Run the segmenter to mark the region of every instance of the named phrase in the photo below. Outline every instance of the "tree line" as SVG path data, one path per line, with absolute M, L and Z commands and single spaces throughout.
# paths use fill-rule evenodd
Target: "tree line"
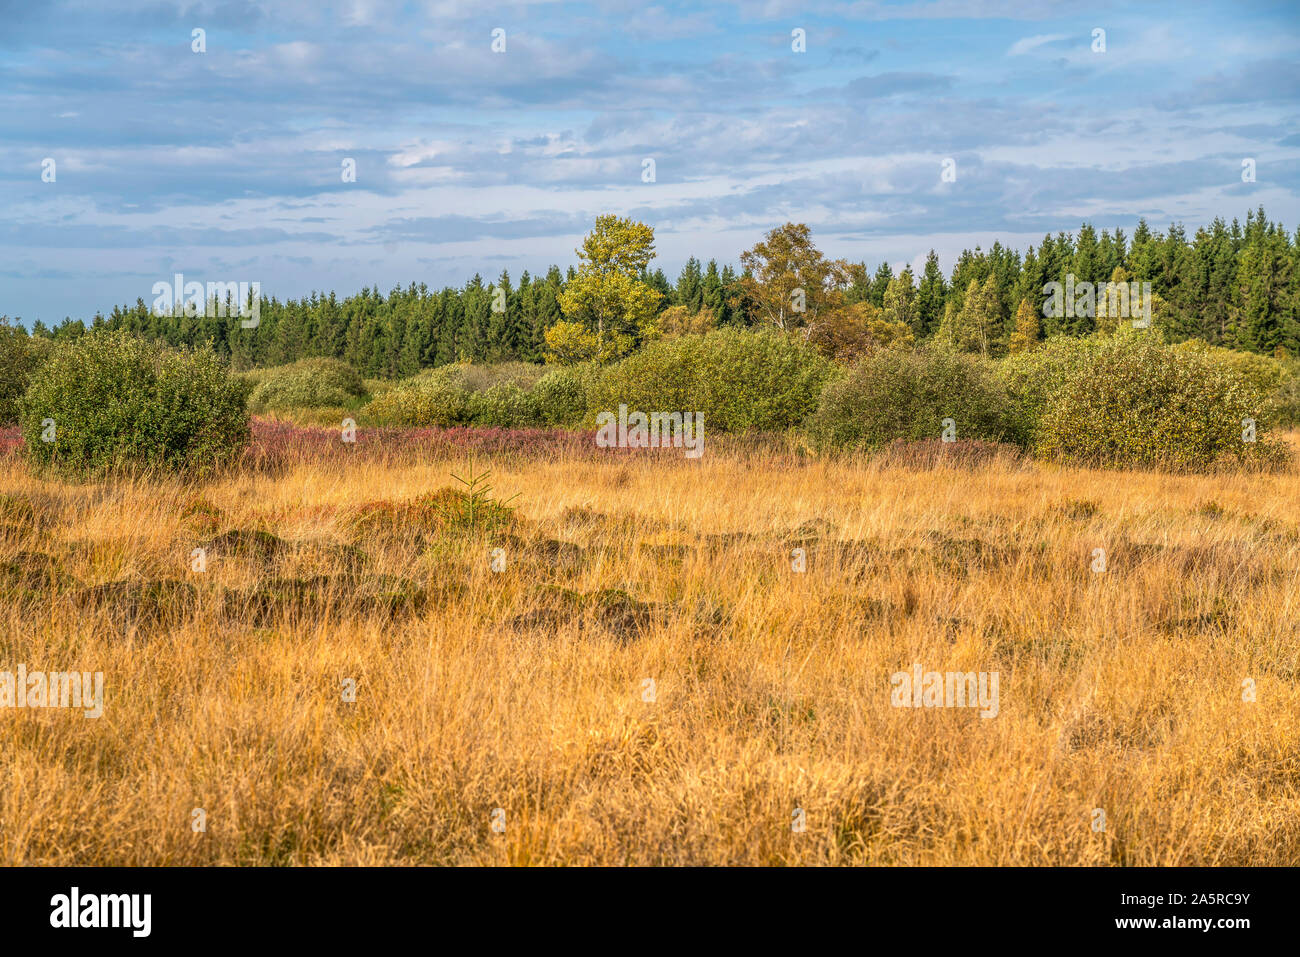
M 785 223 L 741 255 L 741 269 L 689 259 L 674 282 L 648 264 L 653 255 L 653 229 L 631 221 L 602 216 L 579 252 L 583 269 L 551 267 L 541 276 L 524 272 L 516 283 L 505 270 L 490 284 L 477 274 L 463 287 L 432 290 L 422 283 L 384 293 L 372 287 L 341 299 L 333 292 L 286 300 L 264 296 L 256 328 L 243 328 L 234 307 L 189 316 L 181 306 L 157 316 L 143 298 L 85 322 L 68 318 L 53 328 L 34 322 L 31 334 L 58 339 L 80 336 L 90 328 L 122 329 L 174 345 L 208 345 L 238 368 L 276 365 L 321 355 L 345 360 L 370 377 L 399 377 L 451 362 L 541 361 L 572 352 L 575 340 L 554 334 L 569 327 L 617 336 L 613 354 L 605 346 L 596 358 L 621 353 L 654 336 L 724 326 L 772 326 L 831 343 L 827 351 L 842 352 L 865 337 L 949 338 L 962 347 L 999 355 L 1053 335 L 1083 336 L 1106 324 L 1104 314 L 1044 315 L 1044 286 L 1050 282 L 1150 281 L 1155 297 L 1157 322 L 1171 341 L 1198 338 L 1217 345 L 1273 355 L 1300 355 L 1300 235 L 1268 220 L 1262 207 L 1229 224 L 1219 217 L 1189 238 L 1182 224 L 1157 233 L 1142 219 L 1132 236 L 1083 224 L 1077 233 L 1049 234 L 1022 254 L 995 241 L 989 249 L 963 250 L 947 277 L 932 250 L 918 277 L 911 269 L 827 259 L 816 249 L 807 226 Z

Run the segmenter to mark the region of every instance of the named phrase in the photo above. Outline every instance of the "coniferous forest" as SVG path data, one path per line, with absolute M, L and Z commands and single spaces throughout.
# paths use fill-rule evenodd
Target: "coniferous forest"
M 1217 345 L 1277 356 L 1300 355 L 1300 234 L 1268 219 L 1262 207 L 1228 223 L 1220 218 L 1190 234 L 1178 223 L 1160 233 L 1141 220 L 1132 235 L 1083 224 L 1077 233 L 1060 232 L 1021 252 L 995 241 L 988 249 L 963 250 L 946 278 L 932 250 L 919 276 L 886 262 L 847 264 L 842 291 L 845 303 L 870 302 L 884 319 L 906 322 L 918 342 L 934 336 L 947 309 L 961 310 L 974 281 L 982 292 L 992 355 L 1004 353 L 1013 339 L 1017 310 L 1022 300 L 1041 312 L 1044 284 L 1070 277 L 1102 286 L 1115 278 L 1149 282 L 1160 303 L 1165 336 L 1174 341 L 1198 338 Z M 145 297 L 86 322 L 69 318 L 54 328 L 33 322 L 32 334 L 75 338 L 91 326 L 126 330 L 175 345 L 210 345 L 237 368 L 277 365 L 308 357 L 338 357 L 372 377 L 400 377 L 451 362 L 541 361 L 545 355 L 544 333 L 563 317 L 558 298 L 575 271 L 552 266 L 543 274 L 473 276 L 463 287 L 434 290 L 416 282 L 384 292 L 372 287 L 341 297 L 338 291 L 314 293 L 300 300 L 263 297 L 257 328 L 240 328 L 238 317 L 154 315 Z M 749 326 L 764 321 L 742 287 L 746 273 L 731 266 L 690 258 L 674 282 L 660 269 L 649 268 L 641 278 L 660 294 L 659 311 L 675 306 L 692 315 L 708 309 L 712 325 Z M 1093 316 L 1075 315 L 1041 319 L 1040 337 L 1088 335 L 1096 325 Z

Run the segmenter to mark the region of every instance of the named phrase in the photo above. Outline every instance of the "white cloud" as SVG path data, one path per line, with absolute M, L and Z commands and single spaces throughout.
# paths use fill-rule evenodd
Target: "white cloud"
M 1024 55 L 1046 44 L 1057 42 L 1068 38 L 1068 34 L 1041 34 L 1024 38 L 1017 41 L 1008 49 L 1006 55 L 1010 57 Z

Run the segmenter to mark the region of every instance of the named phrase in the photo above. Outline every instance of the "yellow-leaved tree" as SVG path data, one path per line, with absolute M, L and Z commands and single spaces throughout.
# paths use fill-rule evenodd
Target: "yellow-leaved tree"
M 848 279 L 849 265 L 841 260 L 828 260 L 812 243 L 808 225 L 787 223 L 768 232 L 762 241 L 740 255 L 741 263 L 745 270 L 737 284 L 757 321 L 770 324 L 781 331 L 815 325 L 823 312 L 839 308 L 843 303 L 843 288 Z
M 648 262 L 655 257 L 653 228 L 646 224 L 609 214 L 597 217 L 594 229 L 585 238 L 577 253 L 580 265 L 559 296 L 559 305 L 569 323 L 580 325 L 594 336 L 593 358 L 614 358 L 630 350 L 635 338 L 651 328 L 661 295 L 641 279 Z M 564 328 L 557 337 L 547 333 L 548 347 L 554 337 L 562 339 L 571 346 L 581 344 L 582 337 Z
M 1036 312 L 1026 299 L 1022 299 L 1016 312 L 1014 329 L 1009 339 L 1008 352 L 1014 354 L 1027 351 L 1031 351 L 1038 346 L 1039 342 L 1041 325 Z

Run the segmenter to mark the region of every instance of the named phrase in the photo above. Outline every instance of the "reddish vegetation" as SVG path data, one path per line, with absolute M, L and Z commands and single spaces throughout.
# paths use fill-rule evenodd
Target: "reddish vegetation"
M 599 448 L 593 431 L 552 428 L 512 428 L 472 426 L 444 428 L 357 427 L 354 443 L 344 443 L 341 428 L 296 425 L 278 420 L 253 418 L 252 439 L 239 461 L 241 467 L 270 472 L 299 463 L 311 463 L 352 456 L 381 461 L 395 458 L 452 456 L 471 452 L 486 455 L 517 455 L 521 457 L 642 456 L 681 457 L 681 450 L 669 447 L 655 449 Z M 941 464 L 974 468 L 991 460 L 1016 461 L 1024 456 L 1015 446 L 971 440 L 946 443 L 933 439 L 920 441 L 898 440 L 880 451 L 881 463 L 896 467 L 929 469 Z M 804 459 L 787 439 L 767 433 L 712 436 L 713 450 L 782 462 L 793 467 Z M 20 453 L 24 443 L 17 425 L 0 428 L 0 458 Z
M 594 442 L 589 435 L 558 430 L 463 427 L 443 429 L 435 428 L 404 429 L 400 428 L 358 427 L 355 433 L 355 443 L 343 441 L 342 429 L 302 426 L 277 421 L 254 419 L 252 425 L 253 439 L 244 455 L 246 464 L 258 466 L 310 461 L 341 455 L 356 455 L 384 458 L 397 455 L 479 452 L 486 454 L 514 453 L 534 455 L 550 452 L 577 452 Z
M 878 457 L 880 464 L 891 467 L 917 469 L 930 469 L 942 464 L 960 467 L 974 468 L 995 461 L 1011 464 L 1025 460 L 1023 452 L 1014 445 L 973 439 L 963 439 L 951 442 L 945 442 L 937 438 L 919 440 L 896 440 L 881 450 Z
M 0 427 L 0 457 L 6 457 L 20 451 L 22 447 L 22 440 L 20 430 L 17 425 Z
M 635 454 L 681 454 L 681 449 L 604 449 L 596 446 L 594 432 L 547 428 L 513 428 L 470 426 L 438 428 L 357 427 L 354 443 L 343 442 L 342 429 L 295 425 L 280 421 L 254 418 L 252 425 L 253 438 L 243 457 L 243 465 L 253 468 L 275 468 L 293 463 L 312 462 L 339 456 L 360 456 L 381 460 L 398 457 L 455 455 L 470 452 L 488 455 L 516 455 L 530 457 L 560 457 Z

